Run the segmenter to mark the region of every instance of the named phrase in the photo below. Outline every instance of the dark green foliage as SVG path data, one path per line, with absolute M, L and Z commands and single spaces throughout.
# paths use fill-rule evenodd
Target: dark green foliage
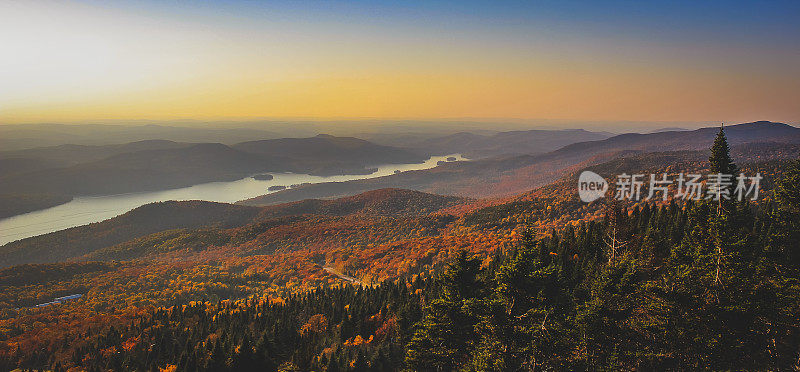
M 800 268 L 800 159 L 796 159 L 788 168 L 784 174 L 776 190 L 775 204 L 772 208 L 771 215 L 774 226 L 770 226 L 769 232 L 771 233 L 772 243 L 771 248 L 787 259 L 786 267 L 795 270 Z
M 478 321 L 478 314 L 476 307 L 480 307 L 481 284 L 478 279 L 480 260 L 468 258 L 463 250 L 441 275 L 442 293 L 426 307 L 423 319 L 419 322 L 408 346 L 407 359 L 408 366 L 415 370 L 448 371 L 465 362 L 468 357 L 468 352 L 475 341 L 474 327 Z
M 478 275 L 488 288 L 472 299 L 479 304 L 471 314 L 478 317 L 473 336 L 466 335 L 469 359 L 437 370 L 450 370 L 631 369 L 784 369 L 793 367 L 799 355 L 800 330 L 797 319 L 800 297 L 795 274 L 788 276 L 787 254 L 770 254 L 763 248 L 769 236 L 761 234 L 761 226 L 775 222 L 759 208 L 745 206 L 732 213 L 723 213 L 724 223 L 720 225 L 715 203 L 702 201 L 679 207 L 674 204 L 660 207 L 644 206 L 618 216 L 629 229 L 629 244 L 623 247 L 615 260 L 609 261 L 607 247 L 603 241 L 607 223 L 590 223 L 535 242 L 530 240 L 516 251 L 506 255 L 501 266 Z M 427 307 L 421 326 L 426 330 L 428 318 L 437 318 L 437 308 Z M 716 261 L 718 243 L 725 245 L 718 275 Z M 453 332 L 443 321 L 436 333 Z M 417 345 L 411 340 L 409 356 Z
M 718 173 L 735 175 L 737 168 L 730 156 L 730 149 L 722 127 L 721 126 L 719 132 L 717 135 L 711 148 L 711 156 L 709 157 L 710 169 L 712 173 Z

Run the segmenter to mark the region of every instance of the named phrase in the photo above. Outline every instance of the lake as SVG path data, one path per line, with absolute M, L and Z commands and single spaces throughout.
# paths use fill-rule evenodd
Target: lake
M 344 181 L 379 177 L 393 174 L 397 171 L 406 171 L 427 169 L 435 167 L 439 161 L 445 161 L 449 157 L 455 157 L 458 161 L 468 160 L 458 154 L 431 157 L 423 163 L 415 164 L 394 164 L 375 166 L 378 170 L 374 173 L 366 175 L 317 176 L 291 173 L 270 173 L 275 177 L 271 180 L 259 180 L 249 177 L 234 181 L 205 183 L 183 188 L 148 192 L 103 196 L 85 196 L 77 197 L 65 204 L 0 220 L 0 245 L 16 240 L 105 220 L 119 215 L 145 204 L 162 201 L 175 200 L 201 200 L 230 203 L 270 193 L 269 186 L 288 186 L 305 183 L 339 182 Z

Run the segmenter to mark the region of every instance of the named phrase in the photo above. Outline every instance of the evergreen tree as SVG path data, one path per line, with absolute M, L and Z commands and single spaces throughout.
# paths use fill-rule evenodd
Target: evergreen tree
M 486 307 L 488 311 L 477 328 L 482 339 L 471 361 L 470 369 L 478 371 L 493 370 L 497 371 L 526 369 L 535 370 L 542 368 L 557 368 L 559 359 L 567 349 L 561 342 L 564 338 L 564 322 L 568 315 L 568 297 L 563 287 L 561 272 L 558 260 L 552 260 L 549 264 L 543 263 L 535 242 L 526 241 L 514 256 L 497 270 L 494 282 L 494 291 Z
M 710 170 L 713 173 L 718 173 L 734 175 L 737 171 L 737 167 L 730 156 L 730 149 L 722 125 L 717 135 L 711 148 L 711 154 L 709 158 Z
M 709 216 L 709 234 L 708 238 L 714 245 L 713 252 L 701 251 L 700 255 L 706 255 L 713 263 L 714 270 L 713 287 L 718 301 L 724 280 L 736 280 L 738 272 L 745 269 L 748 264 L 745 260 L 747 247 L 746 236 L 742 230 L 746 226 L 746 222 L 741 220 L 744 216 L 734 202 L 723 195 L 718 195 L 718 200 L 714 203 L 717 211 Z M 722 126 L 711 148 L 711 153 L 709 160 L 711 173 L 719 173 L 736 177 L 737 167 L 730 155 L 730 150 Z M 729 290 L 735 288 L 728 286 Z
M 776 205 L 772 216 L 776 224 L 771 238 L 776 242 L 777 249 L 787 264 L 783 265 L 795 272 L 800 269 L 800 225 L 800 159 L 796 159 L 790 165 L 782 177 L 778 185 L 776 192 Z
M 425 308 L 423 319 L 415 325 L 416 329 L 408 345 L 406 361 L 410 368 L 419 371 L 453 371 L 466 359 L 475 339 L 474 328 L 479 319 L 475 311 L 478 307 L 480 288 L 477 276 L 480 270 L 480 260 L 468 258 L 466 252 L 462 251 L 441 275 L 442 293 Z

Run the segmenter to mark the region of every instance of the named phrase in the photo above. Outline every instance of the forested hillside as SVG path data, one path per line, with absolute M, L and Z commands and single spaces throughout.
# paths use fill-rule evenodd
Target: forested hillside
M 398 215 L 415 215 L 431 213 L 441 209 L 465 203 L 470 199 L 450 196 L 444 196 L 408 190 L 389 188 L 371 191 L 349 197 L 330 200 L 309 199 L 262 208 L 260 215 L 264 217 L 274 217 L 305 214 L 342 215 L 354 214 L 383 215 L 387 216 Z
M 0 367 L 63 370 L 152 370 L 209 371 L 242 370 L 376 371 L 393 370 L 448 371 L 571 370 L 792 370 L 800 359 L 800 249 L 800 159 L 784 160 L 795 146 L 753 145 L 730 152 L 721 133 L 711 151 L 638 154 L 593 165 L 590 169 L 608 177 L 619 172 L 761 173 L 764 177 L 759 200 L 679 200 L 628 202 L 609 197 L 586 204 L 577 199 L 574 173 L 550 185 L 510 198 L 476 201 L 401 190 L 383 190 L 344 199 L 310 201 L 264 208 L 216 206 L 218 223 L 161 231 L 114 243 L 100 243 L 68 262 L 16 266 L 0 270 Z M 32 306 L 71 294 L 82 294 L 82 298 L 37 308 Z M 124 228 L 126 220 L 118 220 L 108 231 Z
M 36 263 L 55 262 L 86 254 L 100 248 L 116 244 L 156 232 L 179 228 L 194 228 L 202 226 L 228 227 L 241 225 L 251 221 L 260 211 L 256 208 L 219 203 L 197 201 L 179 202 L 171 201 L 144 205 L 117 217 L 105 221 L 67 229 L 9 243 L 0 247 L 0 268 L 22 263 Z
M 463 253 L 437 275 L 386 283 L 367 290 L 348 286 L 323 289 L 270 301 L 201 302 L 149 312 L 128 324 L 103 332 L 71 352 L 74 362 L 88 368 L 146 370 L 174 365 L 180 370 L 294 369 L 303 370 L 387 370 L 394 369 L 435 370 L 598 369 L 695 369 L 699 368 L 732 369 L 788 368 L 796 364 L 800 334 L 797 322 L 800 294 L 796 282 L 800 261 L 792 241 L 797 238 L 797 215 L 778 217 L 798 208 L 788 198 L 754 209 L 741 205 L 717 215 L 716 206 L 706 202 L 626 210 L 610 207 L 604 220 L 580 225 L 549 237 L 537 239 L 532 231 L 519 247 L 500 254 L 487 266 Z M 616 228 L 621 245 L 613 255 L 607 242 L 608 232 Z M 32 361 L 45 362 L 52 359 L 46 354 L 32 356 Z M 723 244 L 726 250 L 719 254 L 716 245 Z

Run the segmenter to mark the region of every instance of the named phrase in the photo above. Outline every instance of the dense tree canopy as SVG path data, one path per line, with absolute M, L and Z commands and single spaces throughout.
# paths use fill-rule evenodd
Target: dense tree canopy
M 99 261 L 17 266 L 0 271 L 0 369 L 45 368 L 54 370 L 223 371 L 374 371 L 397 370 L 440 371 L 594 370 L 796 370 L 800 346 L 800 159 L 782 167 L 775 190 L 759 201 L 673 200 L 662 202 L 581 204 L 572 200 L 527 195 L 508 202 L 467 210 L 460 215 L 438 214 L 423 216 L 300 216 L 273 218 L 238 227 L 169 230 L 91 252 L 91 257 Z M 712 150 L 710 169 L 719 172 L 735 170 L 722 130 Z M 86 294 L 81 300 L 33 310 L 27 306 L 75 292 Z M 357 280 L 343 281 L 346 274 Z

